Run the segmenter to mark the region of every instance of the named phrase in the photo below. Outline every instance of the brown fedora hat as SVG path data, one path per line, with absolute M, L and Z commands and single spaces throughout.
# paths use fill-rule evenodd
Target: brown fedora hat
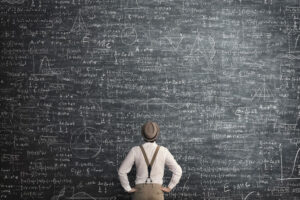
M 160 129 L 159 128 L 158 124 L 154 122 L 149 121 L 145 123 L 142 127 L 142 128 L 141 132 L 143 137 L 144 137 L 145 141 L 147 141 L 151 142 L 156 140 L 159 134 Z

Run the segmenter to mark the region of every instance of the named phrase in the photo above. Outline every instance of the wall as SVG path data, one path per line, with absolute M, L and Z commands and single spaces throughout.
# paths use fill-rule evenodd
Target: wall
M 168 148 L 182 167 L 183 175 L 180 183 L 170 194 L 166 194 L 166 199 L 244 200 L 255 199 L 297 200 L 300 194 L 300 133 L 299 129 L 300 89 L 300 12 L 299 1 L 293 0 L 85 0 L 0 0 L 1 40 L 0 114 L 1 128 L 1 199 L 48 199 L 52 200 L 71 199 L 130 199 L 121 187 L 117 175 L 117 169 L 131 147 L 142 143 L 139 127 L 148 120 L 154 120 L 160 125 L 161 133 L 158 143 Z M 170 179 L 172 173 L 166 172 L 165 185 Z M 133 184 L 134 175 L 134 171 L 129 175 Z

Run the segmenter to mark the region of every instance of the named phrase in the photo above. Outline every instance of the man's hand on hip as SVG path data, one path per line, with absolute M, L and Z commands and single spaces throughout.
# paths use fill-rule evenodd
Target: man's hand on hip
M 137 191 L 135 190 L 137 189 L 133 188 L 129 191 L 127 192 L 129 193 L 133 193 Z
M 161 187 L 161 189 L 164 193 L 165 192 L 169 193 L 171 190 L 170 188 L 166 187 Z

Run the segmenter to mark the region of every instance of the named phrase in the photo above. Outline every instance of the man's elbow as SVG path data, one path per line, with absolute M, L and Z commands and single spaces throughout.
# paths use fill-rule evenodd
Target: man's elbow
M 178 164 L 178 176 L 180 176 L 181 178 L 182 174 L 182 169 Z
M 183 176 L 182 175 L 182 169 L 179 164 L 178 166 L 177 164 L 176 169 L 175 167 L 173 171 L 172 169 L 173 174 L 174 174 L 179 177 Z
M 118 170 L 118 173 L 119 177 L 122 177 L 126 175 L 126 171 L 125 173 L 124 170 L 123 171 L 120 167 Z

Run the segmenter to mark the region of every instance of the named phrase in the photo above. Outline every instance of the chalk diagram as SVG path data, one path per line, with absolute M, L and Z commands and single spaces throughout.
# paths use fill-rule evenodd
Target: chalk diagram
M 79 200 L 95 200 L 97 199 L 85 192 L 79 192 L 75 194 L 68 199 Z
M 81 9 L 79 9 L 78 13 L 75 19 L 71 29 L 70 31 L 74 33 L 87 33 L 89 32 L 83 18 L 81 13 Z
M 288 40 L 289 50 L 289 54 L 298 55 L 300 52 L 300 31 L 294 32 L 296 31 L 292 31 L 288 33 Z
M 263 86 L 258 88 L 257 90 L 256 88 L 254 95 L 252 97 L 252 102 L 275 102 L 275 98 L 273 93 L 269 87 L 267 85 L 265 81 L 264 80 Z
M 14 5 L 15 4 L 22 4 L 26 1 L 24 0 L 4 0 L 0 1 L 5 3 L 6 1 L 6 3 Z
M 65 193 L 66 189 L 64 186 L 59 192 L 59 194 L 57 195 L 52 196 L 50 200 L 59 200 L 61 196 L 62 197 L 63 197 Z
M 40 63 L 39 68 L 37 73 L 33 74 L 34 76 L 38 75 L 45 76 L 43 77 L 47 76 L 52 77 L 52 78 L 58 76 L 56 75 L 60 75 L 60 73 L 57 69 L 53 68 L 51 68 L 50 62 L 48 57 L 46 56 L 44 56 L 40 61 Z
M 137 33 L 135 28 L 133 27 L 125 27 L 122 31 L 121 36 L 121 40 L 123 44 L 128 45 L 133 45 L 137 40 Z
M 288 42 L 288 58 L 293 60 L 296 59 L 300 59 L 299 54 L 300 56 L 300 26 L 299 17 L 295 16 L 295 13 L 294 13 L 287 11 L 288 13 L 287 17 L 288 17 L 287 21 L 288 20 L 292 22 L 287 28 L 288 28 L 287 38 Z
M 294 48 L 295 50 L 299 47 L 300 43 L 299 38 L 300 38 L 300 34 L 298 34 L 295 40 Z
M 192 46 L 189 56 L 191 58 L 192 62 L 191 64 L 196 65 L 198 65 L 203 62 L 201 61 L 204 59 L 208 68 L 211 68 L 213 63 L 213 60 L 216 54 L 215 43 L 215 41 L 213 37 L 209 36 L 205 37 L 199 35 L 201 34 L 198 33 Z
M 33 73 L 35 73 L 35 59 L 34 59 L 36 52 L 36 47 L 33 41 L 31 40 L 30 44 L 29 42 L 28 51 L 31 56 L 32 54 L 32 64 L 33 68 L 32 69 Z
M 139 5 L 138 0 L 126 0 L 125 3 L 124 8 L 127 9 L 135 9 L 139 8 Z
M 85 192 L 80 192 L 74 193 L 74 189 L 76 188 L 72 188 L 72 196 L 67 197 L 66 192 L 66 187 L 64 187 L 59 191 L 58 195 L 56 195 L 52 196 L 50 200 L 59 200 L 63 199 L 80 200 L 94 200 L 98 199 Z
M 243 200 L 248 200 L 255 199 L 259 198 L 260 194 L 259 192 L 253 191 L 249 193 L 245 196 L 246 197 L 241 199 Z
M 41 60 L 39 68 L 39 73 L 44 74 L 51 74 L 53 73 L 50 67 L 50 65 L 49 60 L 47 56 L 44 56 Z
M 167 40 L 169 45 L 171 46 L 172 51 L 177 52 L 184 38 L 184 37 L 180 32 L 180 36 L 166 36 L 163 38 Z M 174 41 L 175 40 L 177 41 Z
M 89 159 L 94 158 L 99 155 L 102 149 L 100 144 L 101 140 L 101 136 L 99 132 L 95 129 L 90 127 L 85 127 L 80 129 L 79 129 L 72 134 L 70 144 L 71 149 L 75 156 L 81 159 Z
M 256 87 L 252 93 L 247 104 L 244 106 L 237 107 L 234 114 L 238 116 L 238 120 L 243 120 L 248 122 L 252 122 L 259 123 L 271 122 L 275 124 L 277 122 L 278 104 L 276 97 L 271 90 L 267 85 L 265 80 L 262 85 L 260 87 Z
M 282 146 L 280 143 L 279 147 L 280 155 L 280 165 L 281 172 L 280 179 L 276 179 L 281 181 L 296 180 L 300 180 L 300 148 L 297 151 L 295 155 L 294 161 L 293 162 L 293 166 L 290 174 L 289 177 L 284 177 L 283 174 L 283 164 L 282 160 L 283 160 L 282 150 Z

